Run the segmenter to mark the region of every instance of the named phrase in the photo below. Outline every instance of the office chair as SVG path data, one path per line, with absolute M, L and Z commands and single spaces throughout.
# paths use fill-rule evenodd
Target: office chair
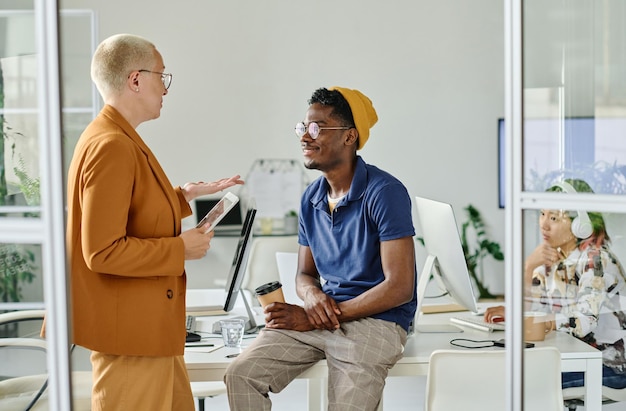
M 225 394 L 227 391 L 226 387 L 224 383 L 220 381 L 191 381 L 191 387 L 192 393 L 195 398 L 198 398 L 198 411 L 205 411 L 205 399 L 214 397 L 218 395 Z
M 297 235 L 281 236 L 263 236 L 254 238 L 252 243 L 242 286 L 243 289 L 251 290 L 253 293 L 255 288 L 268 282 L 280 280 L 278 268 L 276 260 L 276 252 L 298 252 L 299 246 L 297 240 Z
M 500 411 L 505 409 L 505 371 L 505 350 L 436 350 L 431 354 L 426 386 L 424 411 L 448 411 L 458 409 L 473 411 Z M 524 351 L 524 377 L 525 385 L 524 408 L 529 410 L 558 411 L 563 410 L 563 398 L 561 388 L 561 360 L 559 351 L 553 347 L 530 348 Z
M 567 409 L 571 411 L 576 410 L 579 405 L 583 406 L 584 404 L 585 386 L 579 387 L 566 388 L 562 390 L 563 392 L 564 404 Z M 609 404 L 617 402 L 622 402 L 626 401 L 626 388 L 622 389 L 616 389 L 602 386 L 602 404 Z
M 16 376 L 0 381 L 0 410 L 7 411 L 17 410 L 22 411 L 47 411 L 49 407 L 46 389 L 48 376 L 45 372 L 46 357 L 45 357 L 47 348 L 46 341 L 37 337 L 0 338 L 0 349 L 14 352 L 25 350 L 35 351 L 41 354 L 41 368 L 42 373 L 30 374 L 32 370 L 26 371 L 26 375 Z M 91 409 L 91 394 L 92 382 L 91 371 L 72 371 L 72 398 L 74 411 L 87 411 Z M 25 310 L 4 313 L 0 314 L 0 325 L 36 320 L 43 320 L 45 312 L 44 310 Z M 39 362 L 36 355 L 28 357 L 35 363 Z M 31 369 L 34 364 L 30 364 Z

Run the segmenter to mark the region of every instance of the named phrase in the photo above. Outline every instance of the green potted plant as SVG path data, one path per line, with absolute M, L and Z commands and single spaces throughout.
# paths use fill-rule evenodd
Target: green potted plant
M 290 234 L 296 234 L 298 231 L 298 215 L 296 211 L 294 210 L 290 210 L 285 214 L 284 219 L 284 227 L 285 233 Z
M 478 294 L 478 298 L 496 298 L 484 284 L 482 268 L 484 257 L 491 256 L 495 261 L 500 261 L 504 260 L 504 255 L 498 243 L 491 240 L 487 237 L 486 227 L 479 211 L 470 204 L 464 208 L 468 219 L 462 224 L 461 231 L 461 242 L 469 274 L 477 288 Z M 473 236 L 467 235 L 473 232 Z M 473 239 L 473 243 L 469 241 Z
M 0 301 L 4 303 L 19 302 L 23 299 L 22 284 L 32 283 L 37 269 L 35 252 L 29 246 L 22 244 L 8 244 L 0 243 Z M 4 115 L 0 113 L 0 205 L 5 205 L 10 202 L 9 184 L 6 177 L 5 148 L 10 147 L 13 160 L 16 156 L 16 141 L 24 135 L 10 126 L 5 119 Z M 40 204 L 39 178 L 32 178 L 27 174 L 25 160 L 18 154 L 18 160 L 12 169 L 20 182 L 11 183 L 14 189 L 19 189 L 29 205 L 36 205 Z M 11 336 L 15 334 L 17 324 L 9 324 L 0 329 L 0 335 Z M 4 80 L 1 63 L 0 66 L 0 108 L 4 108 Z M 8 146 L 4 143 L 13 140 Z

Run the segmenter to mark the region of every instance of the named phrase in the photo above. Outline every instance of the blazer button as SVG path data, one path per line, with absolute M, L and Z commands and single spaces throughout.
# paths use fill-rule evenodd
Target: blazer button
M 167 297 L 168 299 L 172 299 L 174 294 L 173 295 L 173 291 L 170 289 L 168 289 L 167 292 Z

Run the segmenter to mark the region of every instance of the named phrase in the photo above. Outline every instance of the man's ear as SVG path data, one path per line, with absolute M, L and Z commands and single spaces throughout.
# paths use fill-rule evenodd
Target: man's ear
M 348 128 L 345 139 L 346 145 L 348 145 L 357 144 L 358 140 L 358 133 L 357 129 L 354 127 L 349 129 Z

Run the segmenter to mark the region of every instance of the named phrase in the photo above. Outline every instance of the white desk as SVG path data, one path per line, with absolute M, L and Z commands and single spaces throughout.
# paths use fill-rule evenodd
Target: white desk
M 544 342 L 536 342 L 536 346 L 554 346 L 561 352 L 562 364 L 562 371 L 585 371 L 586 390 L 585 409 L 589 411 L 602 411 L 602 357 L 601 352 L 581 341 L 564 333 L 551 332 Z M 503 338 L 504 332 L 489 333 L 466 328 L 463 333 L 416 333 L 408 338 L 403 358 L 389 371 L 389 376 L 406 376 L 427 375 L 429 359 L 432 352 L 438 349 L 463 349 L 449 344 L 452 338 L 465 338 L 479 340 Z M 187 351 L 184 356 L 191 381 L 222 381 L 227 365 L 233 360 L 225 356 L 237 352 L 239 349 L 223 347 L 208 353 Z M 321 409 L 325 402 L 325 390 L 322 386 L 327 375 L 326 361 L 321 361 L 298 377 L 309 379 L 309 410 Z M 428 323 L 447 323 L 448 314 L 429 314 Z M 211 317 L 206 324 L 210 324 L 218 318 Z M 244 340 L 244 350 L 247 342 L 252 340 Z M 221 343 L 218 338 L 215 343 Z

